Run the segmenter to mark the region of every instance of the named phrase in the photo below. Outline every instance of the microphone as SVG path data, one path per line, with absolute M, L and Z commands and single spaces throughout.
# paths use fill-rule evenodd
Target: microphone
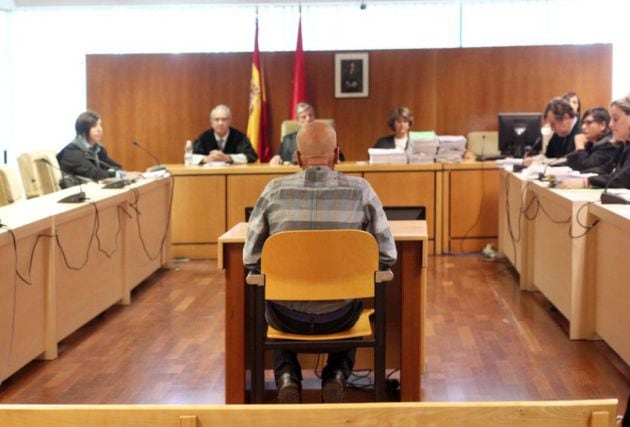
M 156 166 L 151 167 L 147 169 L 147 172 L 155 172 L 159 171 L 166 170 L 166 167 L 162 165 L 157 156 L 155 155 L 150 151 L 141 145 L 138 141 L 134 140 L 132 144 L 145 152 L 154 159 L 157 164 Z
M 84 202 L 87 198 L 85 193 L 82 189 L 82 183 L 87 182 L 93 182 L 90 179 L 79 175 L 70 174 L 65 172 L 57 166 L 52 163 L 47 158 L 43 157 L 36 160 L 42 162 L 55 169 L 61 172 L 63 177 L 64 175 L 76 179 L 79 183 L 79 192 L 75 194 L 70 195 L 58 200 L 58 203 L 79 203 Z
M 548 168 L 548 167 L 560 164 L 566 162 L 566 158 L 562 157 L 560 158 L 554 159 L 547 163 L 543 169 L 544 170 L 540 173 L 539 174 L 539 181 L 545 181 L 546 179 L 546 172 Z

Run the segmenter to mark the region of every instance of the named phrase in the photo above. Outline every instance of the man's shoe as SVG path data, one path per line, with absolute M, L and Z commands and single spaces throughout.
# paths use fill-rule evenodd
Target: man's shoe
M 280 377 L 277 384 L 278 392 L 278 399 L 279 403 L 300 403 L 301 399 L 301 386 L 300 382 L 296 380 L 288 373 L 283 373 Z
M 324 379 L 322 385 L 322 401 L 325 403 L 342 403 L 344 400 L 344 394 L 346 386 L 346 380 L 344 376 L 341 371 L 335 371 L 332 377 Z

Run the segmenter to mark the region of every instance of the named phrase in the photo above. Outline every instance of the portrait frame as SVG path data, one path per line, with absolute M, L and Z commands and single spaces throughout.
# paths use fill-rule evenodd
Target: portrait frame
M 335 53 L 335 98 L 363 98 L 369 96 L 369 54 L 365 52 L 363 53 Z

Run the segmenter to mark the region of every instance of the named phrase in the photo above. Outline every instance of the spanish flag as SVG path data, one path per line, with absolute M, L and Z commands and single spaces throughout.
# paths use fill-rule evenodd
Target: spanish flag
M 252 71 L 250 85 L 250 93 L 249 114 L 247 130 L 247 135 L 258 154 L 259 161 L 264 162 L 268 162 L 271 156 L 268 140 L 267 121 L 267 105 L 263 72 L 260 59 L 260 54 L 258 44 L 258 17 L 256 17 L 255 43 L 252 61 Z
M 301 15 L 300 15 L 298 27 L 297 44 L 294 58 L 294 62 L 292 86 L 292 94 L 290 110 L 290 115 L 291 119 L 295 120 L 297 119 L 296 108 L 299 103 L 308 101 L 307 97 L 306 78 L 306 69 L 304 53 L 302 44 Z

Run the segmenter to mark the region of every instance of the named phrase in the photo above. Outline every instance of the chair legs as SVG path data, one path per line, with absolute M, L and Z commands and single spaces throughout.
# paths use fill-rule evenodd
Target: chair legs
M 257 295 L 254 299 L 254 311 L 256 319 L 254 328 L 256 329 L 253 339 L 252 369 L 251 374 L 251 403 L 263 403 L 264 397 L 264 379 L 265 361 L 264 338 L 266 326 L 264 318 L 264 302 L 261 296 Z M 256 285 L 255 290 L 256 293 L 264 293 L 264 288 Z

